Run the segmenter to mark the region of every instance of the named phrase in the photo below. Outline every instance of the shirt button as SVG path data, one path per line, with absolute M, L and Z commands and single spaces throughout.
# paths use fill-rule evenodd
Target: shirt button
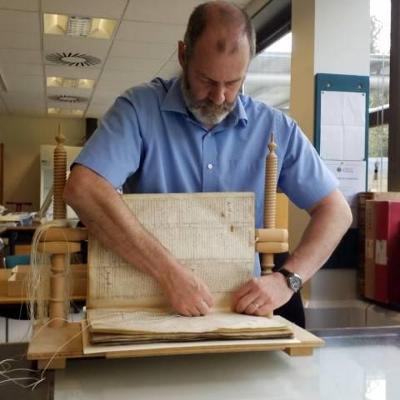
M 209 163 L 207 166 L 208 169 L 211 170 L 213 169 L 213 164 Z

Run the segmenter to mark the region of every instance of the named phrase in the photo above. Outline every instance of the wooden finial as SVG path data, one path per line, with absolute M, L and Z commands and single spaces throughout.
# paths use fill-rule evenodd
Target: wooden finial
M 57 145 L 62 145 L 64 144 L 66 139 L 64 135 L 62 133 L 61 128 L 61 124 L 59 124 L 58 127 L 58 133 L 55 139 L 57 143 Z

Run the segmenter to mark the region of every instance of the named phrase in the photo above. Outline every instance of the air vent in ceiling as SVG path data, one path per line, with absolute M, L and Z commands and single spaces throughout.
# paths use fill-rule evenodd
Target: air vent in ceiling
M 68 103 L 72 104 L 77 103 L 81 103 L 86 102 L 89 100 L 87 98 L 83 97 L 76 96 L 70 95 L 51 95 L 53 96 L 48 96 L 49 99 L 54 101 Z
M 102 62 L 99 58 L 85 54 L 69 52 L 70 53 L 63 52 L 61 53 L 53 53 L 46 55 L 46 60 L 56 64 L 66 65 L 67 66 L 86 67 L 93 66 Z

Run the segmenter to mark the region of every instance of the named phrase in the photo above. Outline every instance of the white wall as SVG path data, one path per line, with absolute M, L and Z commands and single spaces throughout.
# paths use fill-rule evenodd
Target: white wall
M 369 75 L 370 22 L 369 7 L 369 0 L 315 0 L 315 7 L 314 66 L 314 73 L 327 73 L 361 75 Z
M 64 119 L 40 118 L 0 115 L 0 142 L 4 144 L 4 204 L 8 201 L 27 201 L 33 203 L 33 210 L 39 210 L 40 184 L 40 145 L 45 144 L 55 144 L 55 137 L 58 131 L 58 124 L 61 124 L 62 133 L 66 136 L 66 145 L 77 146 L 82 145 L 85 137 L 85 121 L 82 119 Z

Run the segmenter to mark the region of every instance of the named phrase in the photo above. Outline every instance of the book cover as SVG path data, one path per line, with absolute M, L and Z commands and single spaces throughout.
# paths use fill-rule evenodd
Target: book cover
M 375 204 L 375 300 L 389 304 L 400 304 L 400 209 L 400 201 L 376 201 Z

